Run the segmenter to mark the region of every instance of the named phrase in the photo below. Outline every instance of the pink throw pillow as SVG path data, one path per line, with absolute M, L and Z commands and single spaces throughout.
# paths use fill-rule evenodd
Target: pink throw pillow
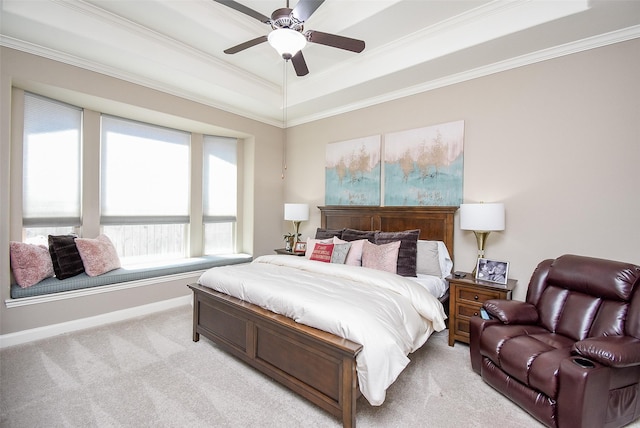
M 11 266 L 16 282 L 20 287 L 24 288 L 32 286 L 44 279 L 54 276 L 53 264 L 47 246 L 35 245 L 12 241 L 10 244 L 10 260 Z
M 362 255 L 362 266 L 370 268 L 393 273 L 397 273 L 397 263 L 400 244 L 400 241 L 397 241 L 380 245 L 373 244 L 366 240 L 365 239 Z
M 323 262 L 330 263 L 334 247 L 334 244 L 320 243 L 316 243 L 313 252 L 310 257 L 310 260 L 314 260 Z
M 364 243 L 368 239 L 363 239 L 351 241 L 345 241 L 338 238 L 334 236 L 334 244 L 351 243 L 351 246 L 348 253 L 344 264 L 348 265 L 357 266 L 362 266 L 362 256 Z
M 97 276 L 121 267 L 120 261 L 114 245 L 106 235 L 102 234 L 95 239 L 83 238 L 76 238 L 75 242 L 81 257 L 87 275 L 91 277 Z

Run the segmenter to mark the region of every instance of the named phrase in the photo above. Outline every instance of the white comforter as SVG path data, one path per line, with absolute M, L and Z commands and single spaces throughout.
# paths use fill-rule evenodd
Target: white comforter
M 357 357 L 357 372 L 361 392 L 372 405 L 379 405 L 383 403 L 387 389 L 410 361 L 406 356 L 421 347 L 432 332 L 444 329 L 446 316 L 442 304 L 424 288 L 412 281 L 398 275 L 366 268 L 312 261 L 305 258 L 285 255 L 261 256 L 249 264 L 218 267 L 212 268 L 202 274 L 198 282 L 202 285 L 257 305 L 293 319 L 297 322 L 323 330 L 363 345 L 363 349 Z

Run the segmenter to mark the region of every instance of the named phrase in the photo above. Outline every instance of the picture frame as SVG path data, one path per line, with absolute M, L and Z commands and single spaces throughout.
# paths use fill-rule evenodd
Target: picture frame
M 507 285 L 509 266 L 509 262 L 493 260 L 482 258 L 478 258 L 477 262 L 475 279 L 483 281 L 491 282 L 503 285 Z
M 306 253 L 307 243 L 303 241 L 299 241 L 295 243 L 294 248 L 294 253 Z

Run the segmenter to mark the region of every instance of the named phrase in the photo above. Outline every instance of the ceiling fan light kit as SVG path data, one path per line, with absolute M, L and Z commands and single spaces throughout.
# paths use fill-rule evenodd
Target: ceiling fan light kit
M 290 60 L 298 76 L 303 76 L 309 73 L 302 51 L 307 42 L 314 43 L 359 53 L 363 51 L 365 46 L 364 41 L 333 34 L 310 30 L 303 33 L 305 22 L 325 0 L 300 0 L 293 9 L 290 9 L 287 1 L 286 7 L 275 10 L 270 18 L 233 0 L 212 0 L 271 26 L 273 30 L 266 36 L 261 36 L 224 50 L 228 54 L 234 54 L 266 41 L 287 61 Z
M 305 47 L 306 43 L 306 38 L 302 33 L 288 28 L 279 28 L 281 29 L 276 29 L 270 32 L 268 36 L 268 42 L 278 53 L 281 56 L 286 60 L 291 59 L 294 55 Z

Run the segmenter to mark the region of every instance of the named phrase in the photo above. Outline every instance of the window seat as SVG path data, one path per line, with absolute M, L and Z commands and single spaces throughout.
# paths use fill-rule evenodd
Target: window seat
M 232 254 L 234 255 L 196 257 L 174 261 L 169 263 L 130 268 L 120 268 L 95 277 L 89 277 L 85 272 L 73 277 L 60 280 L 54 277 L 48 278 L 30 287 L 22 288 L 16 284 L 11 284 L 11 298 L 16 299 L 50 294 L 126 282 L 158 277 L 194 271 L 205 270 L 211 267 L 251 262 L 252 256 L 244 254 Z

